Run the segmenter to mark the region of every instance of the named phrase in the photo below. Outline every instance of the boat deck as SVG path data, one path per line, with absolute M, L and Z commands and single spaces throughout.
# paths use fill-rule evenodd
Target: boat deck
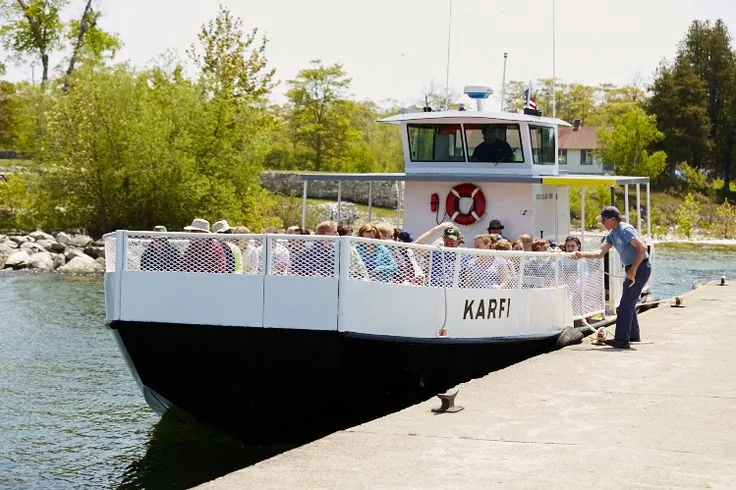
M 734 285 L 723 287 L 710 284 L 683 296 L 685 308 L 672 308 L 666 304 L 642 314 L 642 331 L 646 342 L 628 351 L 593 346 L 588 338 L 582 344 L 531 359 L 462 385 L 456 402 L 466 409 L 456 414 L 435 415 L 429 410 L 439 405 L 437 399 L 335 434 L 197 487 L 203 489 L 268 488 L 553 488 L 731 488 L 736 481 L 736 364 L 733 354 L 736 347 Z

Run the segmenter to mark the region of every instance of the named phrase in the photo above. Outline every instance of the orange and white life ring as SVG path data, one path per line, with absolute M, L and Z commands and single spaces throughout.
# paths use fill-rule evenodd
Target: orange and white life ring
M 479 187 L 471 183 L 465 183 L 454 186 L 447 195 L 445 204 L 446 212 L 450 219 L 456 223 L 462 225 L 471 225 L 479 221 L 485 212 L 486 204 L 485 196 Z M 460 198 L 470 198 L 474 201 L 470 209 L 467 213 L 461 213 L 459 208 Z

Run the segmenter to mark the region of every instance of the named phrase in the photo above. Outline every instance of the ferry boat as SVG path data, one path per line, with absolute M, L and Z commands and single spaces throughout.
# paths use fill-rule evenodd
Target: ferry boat
M 612 279 L 606 292 L 606 266 L 612 276 L 622 269 L 615 254 L 610 254 L 607 266 L 603 260 L 572 261 L 562 252 L 499 251 L 322 235 L 165 233 L 121 230 L 104 236 L 106 251 L 105 294 L 107 321 L 148 404 L 160 414 L 170 410 L 225 431 L 248 443 L 301 442 L 324 433 L 324 421 L 377 401 L 389 404 L 412 393 L 419 402 L 469 379 L 487 374 L 501 357 L 528 350 L 552 349 L 562 332 L 594 316 L 615 311 L 621 279 Z M 418 234 L 448 219 L 454 222 L 471 247 L 475 235 L 485 233 L 491 219 L 503 222 L 503 235 L 513 239 L 522 233 L 562 242 L 570 232 L 569 189 L 597 185 L 624 186 L 628 210 L 629 186 L 635 186 L 638 209 L 643 184 L 649 209 L 649 181 L 643 177 L 564 174 L 557 162 L 557 128 L 568 123 L 536 114 L 456 110 L 399 114 L 379 122 L 401 126 L 405 172 L 384 174 L 304 174 L 304 202 L 311 181 L 365 181 L 367 193 L 375 181 L 403 182 L 403 229 Z M 379 274 L 374 261 L 362 259 L 379 249 L 403 260 L 404 268 Z M 245 263 L 238 271 L 224 268 L 219 257 L 208 251 L 236 247 Z M 475 151 L 491 133 L 501 151 Z M 481 281 L 474 281 L 468 271 L 474 264 L 487 266 Z

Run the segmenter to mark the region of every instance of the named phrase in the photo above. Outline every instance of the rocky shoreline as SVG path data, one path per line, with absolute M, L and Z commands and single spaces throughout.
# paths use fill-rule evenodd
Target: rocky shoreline
M 30 270 L 55 271 L 69 273 L 92 274 L 105 273 L 105 257 L 104 242 L 93 238 L 81 232 L 59 232 L 52 234 L 40 230 L 28 233 L 22 233 L 0 234 L 0 270 Z

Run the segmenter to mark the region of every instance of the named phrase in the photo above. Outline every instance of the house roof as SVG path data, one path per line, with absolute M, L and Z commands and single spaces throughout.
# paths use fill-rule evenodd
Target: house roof
M 579 149 L 588 150 L 597 149 L 598 145 L 596 133 L 596 127 L 581 127 L 577 130 L 571 127 L 558 127 L 559 143 L 559 148 L 564 149 Z

